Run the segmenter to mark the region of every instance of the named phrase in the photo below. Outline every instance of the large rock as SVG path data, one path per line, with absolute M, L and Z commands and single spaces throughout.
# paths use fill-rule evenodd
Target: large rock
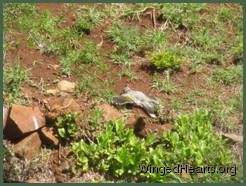
M 74 99 L 70 98 L 65 98 L 61 97 L 61 98 L 52 99 L 48 100 L 48 105 L 50 109 L 49 113 L 47 113 L 47 118 L 51 120 L 55 120 L 56 118 L 62 114 L 69 113 L 76 113 L 74 112 L 80 113 L 81 111 L 80 106 Z
M 45 127 L 41 129 L 40 132 L 40 137 L 43 143 L 43 144 L 48 145 L 58 145 L 59 143 L 59 141 L 54 132 L 51 128 L 49 128 Z
M 20 156 L 26 158 L 24 159 L 29 159 L 29 160 L 36 156 L 39 152 L 41 145 L 41 141 L 38 132 L 35 132 L 26 137 L 22 140 L 16 144 L 15 144 L 13 149 L 16 154 Z
M 45 119 L 38 107 L 29 107 L 13 104 L 10 113 L 9 117 L 10 119 L 8 123 L 6 125 L 5 130 L 4 132 L 6 137 L 10 139 L 15 139 L 33 131 L 37 130 L 45 125 Z
M 101 104 L 103 105 L 99 105 L 95 108 L 97 108 L 103 111 L 103 119 L 106 123 L 107 122 L 111 120 L 116 120 L 122 117 L 123 115 L 114 107 L 108 104 Z
M 126 121 L 126 127 L 133 129 L 134 129 L 135 134 L 141 137 L 146 137 L 147 135 L 155 133 L 158 136 L 156 137 L 161 137 L 164 131 L 167 130 L 172 130 L 173 125 L 169 124 L 163 124 L 165 125 L 160 124 L 152 123 L 144 117 L 139 117 L 135 118 L 128 118 Z
M 67 81 L 68 80 L 63 80 L 59 82 L 58 85 L 57 85 L 60 90 L 64 92 L 72 93 L 74 91 L 75 87 L 75 83 Z

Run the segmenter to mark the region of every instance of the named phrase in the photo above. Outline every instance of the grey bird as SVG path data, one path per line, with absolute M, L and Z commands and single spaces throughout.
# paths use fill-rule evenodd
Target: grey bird
M 151 116 L 151 117 L 155 118 L 156 116 L 156 109 L 160 104 L 158 99 L 152 96 L 147 95 L 142 92 L 133 90 L 128 87 L 124 87 L 123 91 L 125 92 L 122 95 L 114 97 L 113 99 L 113 103 L 116 104 L 122 105 L 125 104 L 131 104 L 135 106 L 137 106 L 141 108 Z

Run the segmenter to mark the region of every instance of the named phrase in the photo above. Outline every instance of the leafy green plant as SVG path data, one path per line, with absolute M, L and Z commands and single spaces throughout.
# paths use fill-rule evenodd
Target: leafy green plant
M 147 55 L 149 56 L 150 60 L 150 61 L 158 70 L 162 70 L 167 69 L 175 70 L 179 69 L 180 65 L 182 62 L 181 58 L 177 57 L 177 56 L 172 54 L 168 52 L 162 52 L 158 51 L 156 52 L 148 52 Z
M 175 155 L 172 156 L 173 160 L 182 162 L 186 162 L 190 164 L 198 166 L 211 165 L 228 165 L 232 163 L 233 157 L 232 152 L 228 149 L 225 148 L 225 140 L 218 136 L 213 135 L 212 130 L 212 114 L 208 111 L 197 110 L 190 116 L 183 114 L 180 115 L 180 119 L 175 123 L 173 132 L 165 131 L 162 137 L 170 142 L 170 152 L 175 152 Z
M 166 166 L 173 167 L 179 164 L 185 165 L 196 166 L 216 165 L 223 166 L 230 165 L 233 161 L 232 153 L 229 149 L 225 148 L 225 140 L 218 136 L 214 136 L 212 132 L 212 122 L 211 113 L 207 111 L 198 110 L 190 115 L 182 114 L 179 120 L 175 123 L 173 131 L 165 131 L 160 139 L 156 139 L 155 135 L 150 135 L 145 139 L 139 139 L 135 137 L 132 129 L 125 128 L 123 120 L 110 121 L 106 126 L 105 130 L 99 134 L 95 142 L 88 144 L 82 140 L 79 142 L 72 144 L 72 152 L 76 155 L 78 166 L 86 171 L 92 168 L 96 171 L 104 172 L 114 178 L 123 178 L 128 181 L 167 182 L 171 180 L 181 181 L 183 180 L 174 174 L 157 174 L 143 173 L 138 167 L 142 165 Z
M 66 113 L 68 114 L 63 114 L 57 118 L 56 122 L 55 123 L 56 128 L 58 133 L 61 138 L 67 141 L 71 140 L 72 139 L 76 136 L 76 134 L 78 131 L 79 127 L 77 123 L 76 122 L 77 117 L 78 119 L 79 114 L 77 113 Z

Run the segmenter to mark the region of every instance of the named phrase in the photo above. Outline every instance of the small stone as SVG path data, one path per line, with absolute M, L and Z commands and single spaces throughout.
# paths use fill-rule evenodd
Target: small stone
M 29 160 L 36 156 L 39 152 L 41 145 L 41 141 L 38 132 L 35 132 L 26 137 L 22 140 L 21 141 L 14 145 L 13 151 L 18 155 L 25 158 L 25 159 L 29 159 Z
M 9 109 L 8 108 L 3 106 L 3 130 L 4 130 L 6 125 L 9 113 Z
M 56 64 L 51 64 L 47 66 L 51 68 L 53 69 L 56 70 L 59 68 L 60 68 L 60 66 Z
M 181 177 L 186 179 L 190 179 L 190 177 L 189 173 L 186 173 L 186 171 L 182 170 L 181 175 Z
M 60 97 L 62 98 L 51 99 L 47 102 L 49 103 L 47 104 L 50 109 L 50 111 L 47 115 L 47 118 L 51 119 L 49 120 L 54 120 L 59 116 L 62 114 L 69 113 L 76 113 L 74 112 L 80 113 L 81 111 L 80 106 L 74 99 L 70 98 L 66 98 Z
M 6 124 L 5 130 L 4 132 L 6 137 L 10 139 L 15 139 L 24 135 L 30 132 L 37 130 L 45 125 L 45 119 L 38 107 L 29 107 L 13 104 L 10 113 L 10 119 L 9 123 Z
M 44 183 L 46 182 L 39 181 L 35 179 L 29 179 L 24 182 L 26 183 Z
M 45 127 L 41 129 L 40 132 L 40 137 L 43 143 L 47 145 L 57 145 L 59 144 L 59 140 L 58 139 L 55 135 L 55 134 L 51 128 L 50 128 Z
M 63 80 L 59 82 L 58 85 L 57 85 L 60 90 L 65 92 L 72 93 L 74 91 L 75 87 L 75 83 L 67 81 L 68 80 Z
M 222 133 L 222 137 L 223 136 L 230 139 L 235 142 L 238 142 L 243 143 L 243 136 L 237 135 L 236 134 Z
M 50 95 L 55 96 L 57 95 L 58 91 L 57 89 L 48 89 L 47 91 L 46 89 L 46 94 Z
M 96 107 L 97 108 L 103 111 L 103 119 L 106 123 L 107 122 L 111 120 L 116 120 L 124 116 L 114 107 L 108 104 L 103 104 Z

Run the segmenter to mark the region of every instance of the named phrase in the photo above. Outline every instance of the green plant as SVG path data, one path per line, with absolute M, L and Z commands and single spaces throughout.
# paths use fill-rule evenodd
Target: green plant
M 144 40 L 137 27 L 127 26 L 129 27 L 124 26 L 119 22 L 114 22 L 110 31 L 109 30 L 109 35 L 112 40 L 117 46 L 115 53 L 119 55 L 127 55 L 129 59 L 135 52 L 136 52 L 140 51 L 144 46 Z
M 36 13 L 37 8 L 34 4 L 26 3 L 4 3 L 3 6 L 4 7 L 3 10 L 4 22 L 3 20 L 5 30 L 12 26 L 12 24 L 16 22 L 20 16 L 33 14 Z
M 128 70 L 124 70 L 123 72 L 122 70 L 122 76 L 125 76 L 130 77 L 131 80 L 135 80 L 138 79 L 137 74 L 134 72 L 132 72 Z
M 101 102 L 112 103 L 113 98 L 117 95 L 116 94 L 113 90 L 109 89 L 104 89 L 106 90 L 102 90 L 99 97 L 98 96 L 97 101 Z
M 85 5 L 87 6 L 81 6 L 78 10 L 78 11 L 77 15 L 91 22 L 96 25 L 101 25 L 103 20 L 104 20 L 105 16 L 104 12 L 100 11 L 97 10 L 98 6 L 98 5 L 94 4 L 96 5 L 91 6 Z
M 93 130 L 99 129 L 100 128 L 100 124 L 102 124 L 102 120 L 103 112 L 102 110 L 95 108 L 97 109 L 93 109 L 91 112 L 91 116 L 89 118 L 89 122 L 91 126 L 90 128 Z
M 159 70 L 170 69 L 175 70 L 179 69 L 180 65 L 182 62 L 181 58 L 177 57 L 177 56 L 172 54 L 168 52 L 162 52 L 159 51 L 155 52 L 148 52 L 147 55 L 149 56 L 150 60 L 151 63 Z
M 90 34 L 90 30 L 91 31 L 93 27 L 87 20 L 82 17 L 78 16 L 80 17 L 77 17 L 77 19 L 74 25 L 75 30 L 80 34 L 86 33 L 84 34 Z
M 222 83 L 226 85 L 228 85 L 235 84 L 233 85 L 242 84 L 243 82 L 243 69 L 241 65 L 236 66 L 229 67 L 226 69 L 222 68 L 218 68 L 213 71 L 212 74 L 212 80 L 215 81 Z
M 75 95 L 76 94 L 78 96 L 82 93 L 86 91 L 86 89 L 87 91 L 89 86 L 90 88 L 90 84 L 92 79 L 90 76 L 84 76 L 82 80 L 76 83 Z
M 175 29 L 185 27 L 191 29 L 197 25 L 195 23 L 199 22 L 200 16 L 196 16 L 195 12 L 196 13 L 200 11 L 205 9 L 205 4 L 187 3 L 180 3 L 176 4 L 172 3 L 165 3 L 160 5 L 160 16 L 163 20 L 167 20 L 170 21 Z
M 27 70 L 25 70 L 19 65 L 21 64 L 15 64 L 14 66 L 7 68 L 4 69 L 3 81 L 4 89 L 4 93 L 8 94 L 8 96 L 11 102 L 16 103 L 18 103 L 20 98 L 24 97 L 24 96 L 21 92 L 22 87 L 21 86 L 26 82 L 30 81 L 28 76 L 27 74 Z
M 167 131 L 164 132 L 163 137 L 169 141 L 170 141 L 170 152 L 175 152 L 175 155 L 172 156 L 173 160 L 182 162 L 186 162 L 190 164 L 198 166 L 211 165 L 228 165 L 232 163 L 233 157 L 232 152 L 228 149 L 225 148 L 225 140 L 218 136 L 213 135 L 212 130 L 212 114 L 208 111 L 196 110 L 191 116 L 181 114 L 179 120 L 175 123 L 173 132 Z
M 89 144 L 86 143 L 82 140 L 79 142 L 72 144 L 72 150 L 77 158 L 77 163 L 85 172 L 91 168 L 95 171 L 105 172 L 109 177 L 118 178 L 123 178 L 127 181 L 133 181 L 162 182 L 177 181 L 182 182 L 181 178 L 174 174 L 159 174 L 143 173 L 140 169 L 142 165 L 165 166 L 173 167 L 179 164 L 182 165 L 199 166 L 214 165 L 223 166 L 230 165 L 233 161 L 232 153 L 229 149 L 225 148 L 225 140 L 218 136 L 214 136 L 212 132 L 212 122 L 211 113 L 207 111 L 197 110 L 191 115 L 182 114 L 179 119 L 175 124 L 173 132 L 167 131 L 164 132 L 162 137 L 158 140 L 154 135 L 150 135 L 145 139 L 140 139 L 136 138 L 132 129 L 124 128 L 124 121 L 122 120 L 111 121 L 107 123 L 105 130 L 98 135 L 96 141 Z
M 61 138 L 67 141 L 68 141 L 74 138 L 79 129 L 79 127 L 76 122 L 77 117 L 78 119 L 79 114 L 77 113 L 66 113 L 68 114 L 63 114 L 57 118 L 56 122 L 55 123 L 56 128 L 58 133 Z
M 155 74 L 154 73 L 153 79 L 153 83 L 151 87 L 155 88 L 160 92 L 164 92 L 168 94 L 178 93 L 180 90 L 174 86 L 168 78 L 164 79 L 162 79 L 159 75 Z

